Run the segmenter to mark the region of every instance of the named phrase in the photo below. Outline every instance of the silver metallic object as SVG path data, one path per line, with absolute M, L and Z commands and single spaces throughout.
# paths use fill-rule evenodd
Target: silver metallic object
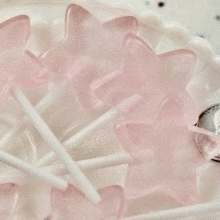
M 197 126 L 205 129 L 209 131 L 214 133 L 215 134 L 220 136 L 220 103 L 215 105 L 214 105 L 210 107 L 204 111 L 200 114 L 198 122 L 196 125 Z M 216 156 L 211 160 L 218 162 L 220 162 L 220 155 Z

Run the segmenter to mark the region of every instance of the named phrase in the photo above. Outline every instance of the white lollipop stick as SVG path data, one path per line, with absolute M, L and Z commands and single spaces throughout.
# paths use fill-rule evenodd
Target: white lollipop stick
M 111 109 L 106 113 L 87 126 L 77 133 L 64 142 L 62 143 L 66 150 L 68 150 L 72 149 L 76 147 L 80 144 L 82 143 L 93 134 L 99 130 L 103 127 L 110 122 L 112 122 L 117 118 L 118 114 L 118 113 L 117 109 Z M 57 159 L 56 155 L 52 151 L 48 153 L 36 162 L 36 166 L 42 167 L 40 166 L 46 166 L 50 164 L 55 160 Z
M 77 165 L 84 171 L 91 171 L 96 169 L 100 169 L 108 167 L 122 165 L 127 164 L 133 161 L 133 158 L 127 153 L 119 153 L 121 154 L 117 154 L 105 156 L 97 158 L 87 159 L 88 160 L 77 161 Z M 52 173 L 55 175 L 65 175 L 68 173 L 66 167 L 62 164 L 58 164 L 60 165 L 54 165 L 42 168 L 43 170 L 47 172 Z
M 67 182 L 66 182 L 63 180 L 50 173 L 48 173 L 40 169 L 35 168 L 34 166 L 23 161 L 7 153 L 0 151 L 0 161 L 4 163 L 8 164 L 8 165 L 23 171 L 32 176 L 35 176 L 36 178 L 41 179 L 49 183 L 54 187 L 61 190 L 65 191 L 68 186 Z
M 78 161 L 76 162 L 79 168 L 83 170 L 84 171 L 90 171 L 103 168 L 115 166 L 130 164 L 140 158 L 140 154 L 134 155 L 136 154 L 131 155 L 127 153 L 118 153 L 120 154 L 116 154 L 104 156 L 96 158 L 89 159 Z M 41 168 L 41 169 L 45 172 L 51 173 L 55 175 L 64 175 L 68 174 L 68 172 L 66 168 L 63 164 L 58 164 L 60 165 L 53 165 Z M 149 152 L 144 154 L 144 159 L 145 161 L 150 160 L 153 158 L 153 154 L 151 151 L 147 151 Z M 12 176 L 7 176 L 7 179 L 14 179 L 16 175 L 17 180 L 18 179 L 22 179 L 25 177 L 20 174 L 16 174 Z M 6 177 L 0 177 L 0 179 Z
M 62 96 L 66 88 L 69 83 L 70 79 L 66 77 L 61 84 L 61 85 L 56 88 L 50 92 L 46 94 L 46 95 L 43 99 L 39 101 L 35 107 L 39 114 L 41 114 L 53 103 L 59 98 Z M 28 117 L 24 117 L 19 121 L 18 121 L 16 125 L 5 135 L 4 135 L 0 141 L 0 149 L 3 150 L 8 150 L 15 138 L 17 138 L 27 127 L 31 125 L 29 122 L 29 118 Z M 87 57 L 84 57 L 75 62 L 75 63 L 73 67 L 70 71 L 70 75 L 73 74 L 73 75 L 78 73 L 84 69 L 89 65 L 92 63 L 91 59 Z
M 137 162 L 140 163 L 145 162 L 150 160 L 154 157 L 154 153 L 151 150 L 143 152 L 134 154 L 122 153 L 105 156 L 89 159 L 78 161 L 77 160 L 77 165 L 84 171 L 90 171 L 103 168 L 115 166 L 130 164 Z M 42 168 L 44 170 L 47 172 L 53 173 L 55 175 L 64 175 L 68 174 L 66 167 L 62 164 L 58 164 L 60 165 L 54 165 Z
M 62 145 L 56 137 L 52 132 L 44 121 L 40 116 L 36 110 L 31 104 L 22 91 L 17 87 L 13 87 L 13 89 L 12 90 L 16 99 L 20 104 L 26 114 L 29 116 L 35 127 L 41 135 L 44 140 L 48 145 L 52 147 L 54 151 L 57 155 L 64 163 L 66 166 L 68 171 L 74 178 L 79 185 L 81 189 L 85 195 L 89 199 L 95 202 L 97 202 L 101 200 L 100 196 L 90 182 L 82 172 L 76 164 L 75 162 L 65 150 Z
M 29 126 L 30 126 L 30 120 L 28 117 L 24 116 L 21 120 L 19 120 L 13 128 L 1 138 L 0 143 L 0 149 L 3 150 L 8 150 L 12 144 L 14 140 L 15 139 L 21 134 L 22 134 L 25 129 Z M 66 87 L 69 82 L 66 78 L 61 84 L 61 85 L 45 95 L 44 98 L 39 101 L 35 107 L 39 114 L 41 114 L 53 103 L 60 97 L 61 97 L 66 88 Z
M 84 171 L 88 171 L 97 169 L 101 169 L 107 167 L 122 165 L 130 163 L 130 162 L 134 160 L 132 158 L 129 154 L 125 153 L 119 153 L 121 154 L 117 154 L 105 156 L 97 158 L 88 159 L 79 161 L 76 162 L 79 168 L 83 170 Z M 41 168 L 44 172 L 52 173 L 54 175 L 64 175 L 68 174 L 68 172 L 66 168 L 63 164 L 58 164 L 60 165 L 53 165 Z M 26 178 L 22 175 L 20 174 L 12 174 L 14 175 L 6 176 L 0 176 L 0 180 L 4 179 L 22 179 Z
M 194 217 L 200 215 L 208 215 L 213 213 L 220 212 L 220 206 L 219 202 L 209 202 L 211 203 L 207 203 L 190 206 L 161 211 L 147 214 L 145 214 L 123 218 L 123 220 L 168 220 L 186 219 L 184 218 Z
M 125 105 L 127 109 L 128 109 L 134 105 L 138 102 L 139 102 L 140 98 L 138 95 L 134 95 L 130 98 L 129 98 L 122 102 L 118 108 L 114 108 L 110 110 L 87 126 L 77 133 L 64 142 L 63 145 L 64 146 L 66 150 L 74 149 L 75 148 L 80 144 L 82 143 L 93 134 L 95 133 L 103 127 L 107 125 L 108 123 L 112 122 L 117 119 L 122 115 L 120 110 L 120 106 L 122 109 Z M 55 154 L 51 151 L 39 160 L 36 162 L 36 166 L 40 167 L 42 166 L 46 166 L 53 162 L 57 158 Z

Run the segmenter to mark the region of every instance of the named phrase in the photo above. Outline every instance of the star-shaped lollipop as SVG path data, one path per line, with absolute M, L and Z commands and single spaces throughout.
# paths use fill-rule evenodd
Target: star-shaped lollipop
M 97 204 L 94 204 L 87 200 L 84 195 L 73 186 L 69 185 L 66 192 L 59 191 L 55 189 L 52 189 L 51 201 L 52 211 L 51 218 L 49 219 L 55 220 L 59 220 L 63 219 L 74 220 L 78 219 L 83 220 L 109 220 L 117 220 L 121 218 L 123 214 L 124 206 L 124 196 L 123 189 L 119 186 L 112 186 L 104 188 L 98 191 L 101 196 L 102 201 Z
M 10 19 L 0 24 L 0 51 L 1 49 L 0 58 L 0 82 L 1 88 L 0 101 L 0 105 L 4 105 L 10 95 L 10 87 L 14 85 L 18 85 L 22 88 L 26 89 L 42 85 L 42 84 L 46 83 L 49 77 L 49 72 L 45 67 L 31 52 L 26 50 L 26 44 L 29 37 L 30 31 L 30 21 L 28 17 L 29 16 L 21 15 Z
M 121 63 L 121 67 L 117 70 L 95 81 L 92 86 L 92 89 L 97 97 L 101 100 L 111 105 L 115 106 L 123 100 L 134 94 L 139 94 L 145 98 L 145 103 L 147 106 L 144 111 L 155 112 L 159 104 L 169 93 L 182 94 L 185 92 L 185 88 L 193 72 L 196 61 L 194 53 L 192 51 L 185 49 L 181 49 L 158 55 L 157 56 L 146 43 L 136 35 L 130 34 L 127 38 L 124 49 L 124 56 Z
M 19 103 L 23 110 L 29 117 L 41 136 L 47 144 L 53 148 L 57 155 L 64 163 L 73 177 L 74 177 L 86 195 L 93 201 L 99 201 L 100 197 L 87 178 L 78 167 L 75 162 L 65 150 L 60 142 L 44 121 L 39 114 L 26 97 L 21 88 L 30 88 L 41 85 L 48 81 L 48 71 L 45 71 L 40 61 L 24 48 L 25 43 L 22 44 L 21 50 L 19 50 L 20 42 L 25 42 L 25 40 L 18 39 L 19 45 L 18 47 L 14 46 L 14 42 L 11 50 L 7 49 L 0 53 L 0 74 L 0 82 L 2 82 L 5 88 L 7 84 L 9 88 L 7 94 L 10 90 Z M 18 16 L 1 24 L 0 35 L 3 31 L 3 35 L 8 37 L 10 43 L 10 33 L 23 32 L 24 35 L 20 34 L 17 36 L 26 36 L 22 38 L 27 39 L 26 34 L 30 32 L 30 21 L 27 16 Z M 19 167 L 32 173 L 38 174 L 38 176 L 42 176 L 41 172 L 33 167 L 24 163 L 9 155 L 3 152 L 0 152 L 1 160 L 10 164 L 13 162 Z M 48 174 L 52 183 L 59 180 L 57 178 Z M 62 185 L 62 189 L 67 187 L 67 183 L 60 180 L 59 181 Z M 48 176 L 43 173 L 44 179 Z M 5 99 L 6 95 L 4 95 L 2 100 Z M 11 40 L 15 40 L 13 36 Z M 22 26 L 27 26 L 26 29 Z M 24 32 L 25 29 L 29 30 Z M 5 44 L 3 43 L 3 49 Z
M 154 160 L 144 162 L 136 164 L 130 164 L 125 185 L 125 192 L 128 197 L 138 197 L 152 192 L 156 190 L 162 190 L 177 200 L 183 203 L 190 203 L 195 202 L 197 190 L 196 175 L 196 168 L 203 163 L 211 158 L 219 152 L 219 141 L 217 136 L 203 129 L 192 126 L 187 126 L 181 101 L 173 96 L 169 96 L 163 103 L 151 123 L 147 122 L 126 122 L 116 125 L 115 129 L 116 133 L 122 144 L 129 153 L 140 152 L 144 155 L 145 150 L 152 150 L 155 156 Z
M 12 217 L 17 207 L 18 200 L 19 196 L 18 186 L 12 183 L 5 183 L 0 185 L 0 205 L 1 209 L 0 216 L 0 220 L 7 220 L 12 219 Z
M 40 116 L 36 109 L 31 104 L 21 89 L 25 89 L 39 86 L 47 82 L 49 74 L 40 61 L 25 48 L 27 39 L 30 31 L 30 21 L 28 16 L 22 15 L 23 16 L 18 16 L 8 20 L 0 25 L 0 36 L 2 32 L 5 39 L 0 39 L 3 41 L 7 40 L 12 47 L 13 48 L 8 48 L 4 42 L 2 42 L 2 47 L 3 49 L 0 54 L 0 81 L 3 86 L 3 91 L 7 85 L 7 90 L 1 98 L 1 104 L 3 104 L 9 96 L 9 91 L 13 94 L 25 113 L 29 116 L 33 124 L 47 144 L 51 146 L 58 156 L 64 163 L 68 169 L 69 173 L 74 177 L 79 184 L 83 192 L 93 201 L 99 201 L 100 197 L 90 182 L 77 166 L 75 162 L 65 150 L 60 142 L 49 128 L 48 126 Z M 67 183 L 61 179 L 53 175 L 45 173 L 31 165 L 22 161 L 15 157 L 4 152 L 0 151 L 0 157 L 2 161 L 10 165 L 25 171 L 32 175 L 42 178 L 53 184 L 55 186 L 60 189 L 65 190 L 67 186 Z M 10 34 L 18 32 L 19 37 L 23 39 L 17 39 L 18 43 L 16 45 L 16 38 Z
M 97 104 L 97 100 L 89 93 L 91 93 L 89 89 L 92 81 L 105 74 L 116 69 L 120 63 L 124 38 L 129 33 L 136 33 L 138 28 L 138 23 L 136 18 L 129 16 L 120 17 L 106 22 L 102 24 L 98 20 L 98 19 L 85 9 L 80 6 L 72 3 L 67 9 L 66 14 L 66 29 L 65 38 L 48 51 L 42 56 L 43 60 L 54 72 L 62 74 L 69 77 L 72 73 L 71 79 L 73 83 L 80 102 L 84 108 L 90 108 Z M 74 64 L 75 62 L 86 58 L 90 58 L 99 69 L 94 69 L 94 66 L 88 68 L 80 74 L 76 74 Z

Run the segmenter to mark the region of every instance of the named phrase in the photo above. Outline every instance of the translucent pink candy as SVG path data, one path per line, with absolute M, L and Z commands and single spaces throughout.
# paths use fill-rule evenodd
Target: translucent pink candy
M 122 216 L 124 208 L 124 198 L 123 189 L 118 186 L 113 186 L 105 188 L 98 191 L 101 196 L 102 200 L 97 204 L 95 204 L 86 199 L 84 195 L 77 189 L 71 185 L 69 185 L 68 189 L 64 192 L 56 190 L 57 189 L 52 189 L 52 212 L 51 219 L 56 220 L 61 220 L 65 219 L 72 220 L 114 220 L 119 220 Z
M 18 85 L 25 89 L 30 88 L 41 85 L 46 82 L 49 76 L 47 69 L 43 65 L 38 59 L 25 48 L 30 31 L 30 21 L 28 17 L 24 15 L 21 15 L 10 19 L 0 24 L 0 80 L 0 84 L 2 93 L 0 95 L 0 105 L 3 105 L 9 96 L 10 86 L 14 85 Z
M 133 33 L 137 32 L 138 25 L 137 23 L 137 19 L 131 16 L 120 17 L 106 22 L 102 24 L 88 11 L 80 6 L 72 3 L 67 9 L 66 14 L 66 34 L 64 39 L 44 54 L 42 57 L 44 61 L 54 72 L 66 75 L 72 73 L 71 79 L 74 84 L 74 88 L 78 91 L 77 95 L 79 95 L 78 99 L 85 108 L 89 108 L 94 107 L 98 100 L 91 96 L 90 87 L 91 82 L 92 82 L 99 77 L 104 75 L 111 71 L 115 70 L 119 65 L 121 59 L 124 36 L 129 33 Z M 75 62 L 86 59 L 92 59 L 92 60 L 98 69 L 88 67 L 87 70 L 76 74 Z
M 0 220 L 8 220 L 12 218 L 12 216 L 16 209 L 19 195 L 18 187 L 15 185 L 11 183 L 7 183 L 5 184 L 1 184 L 0 187 Z
M 97 97 L 101 100 L 114 106 L 115 106 L 123 100 L 134 94 L 139 94 L 148 101 L 154 103 L 158 99 L 160 104 L 162 98 L 163 99 L 170 93 L 180 94 L 185 92 L 185 88 L 193 72 L 196 62 L 194 53 L 186 49 L 181 49 L 158 55 L 156 55 L 148 45 L 136 35 L 131 34 L 127 36 L 127 40 L 124 49 L 124 56 L 121 63 L 121 67 L 117 70 L 95 81 L 92 86 L 92 89 Z M 151 105 L 149 103 L 148 108 L 152 111 Z
M 20 15 L 12 18 L 0 24 L 0 44 L 1 52 L 6 51 L 4 50 L 9 50 L 13 48 L 21 49 L 22 50 L 26 45 L 26 43 L 30 34 L 30 22 L 28 17 L 24 15 Z
M 128 152 L 133 153 L 141 152 L 143 154 L 148 150 L 152 150 L 154 153 L 154 160 L 147 160 L 143 163 L 131 164 L 129 167 L 128 173 L 125 185 L 125 195 L 129 197 L 137 197 L 151 193 L 157 190 L 161 190 L 168 194 L 180 202 L 185 203 L 191 203 L 195 202 L 197 193 L 196 170 L 197 167 L 206 161 L 209 160 L 219 152 L 219 141 L 215 135 L 207 131 L 197 127 L 191 126 L 186 126 L 185 117 L 183 110 L 183 106 L 180 100 L 170 95 L 164 102 L 159 109 L 152 122 L 147 122 L 143 121 L 137 122 L 130 122 L 126 121 L 115 126 L 115 131 L 119 139 Z

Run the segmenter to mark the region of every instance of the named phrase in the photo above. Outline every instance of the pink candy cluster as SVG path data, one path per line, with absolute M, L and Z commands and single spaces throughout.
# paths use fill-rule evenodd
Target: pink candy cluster
M 47 84 L 54 73 L 66 79 L 73 88 L 83 111 L 95 111 L 100 102 L 117 109 L 122 113 L 124 119 L 114 124 L 114 131 L 125 150 L 134 157 L 133 161 L 129 164 L 124 186 L 109 186 L 98 191 L 102 199 L 98 204 L 94 204 L 90 201 L 76 188 L 70 184 L 65 192 L 53 188 L 51 194 L 51 214 L 47 219 L 59 220 L 63 219 L 86 220 L 120 220 L 126 213 L 126 199 L 143 196 L 147 194 L 162 191 L 184 204 L 196 203 L 197 191 L 196 168 L 219 153 L 219 142 L 216 136 L 207 131 L 193 126 L 197 119 L 197 112 L 193 102 L 186 92 L 186 87 L 194 71 L 196 63 L 196 55 L 188 49 L 181 49 L 157 55 L 147 43 L 147 39 L 143 40 L 138 33 L 138 20 L 132 16 L 124 16 L 102 23 L 93 15 L 85 9 L 78 5 L 72 4 L 67 9 L 66 15 L 65 38 L 44 53 L 41 57 L 37 57 L 25 48 L 31 31 L 29 18 L 23 14 L 0 24 L 0 79 L 2 91 L 0 95 L 0 105 L 6 105 L 10 96 L 10 88 L 19 85 L 23 90 Z M 16 210 L 19 199 L 19 187 L 11 183 L 5 183 L 0 186 L 0 219 L 5 220 L 10 218 Z M 135 105 L 122 105 L 120 104 L 134 95 L 139 97 Z M 207 140 L 200 142 L 195 140 Z

